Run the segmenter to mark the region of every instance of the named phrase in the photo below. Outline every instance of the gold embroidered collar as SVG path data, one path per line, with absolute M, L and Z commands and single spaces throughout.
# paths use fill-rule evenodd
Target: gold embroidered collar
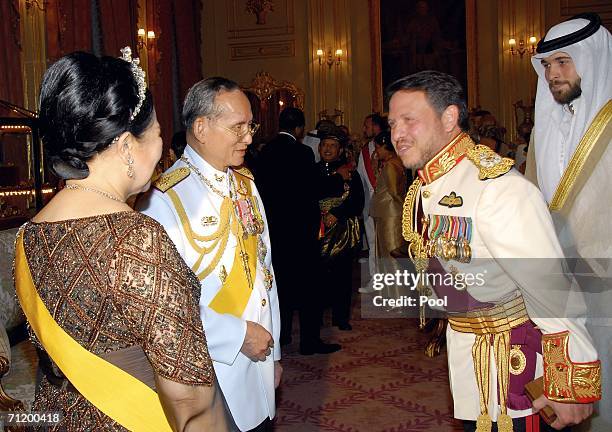
M 431 183 L 450 171 L 453 168 L 465 157 L 467 151 L 474 147 L 474 143 L 467 133 L 462 132 L 434 156 L 422 169 L 418 171 L 418 176 L 422 179 L 425 184 Z

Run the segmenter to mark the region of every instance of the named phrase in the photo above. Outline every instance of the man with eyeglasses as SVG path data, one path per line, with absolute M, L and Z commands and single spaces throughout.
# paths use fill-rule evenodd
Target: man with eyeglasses
M 282 371 L 280 364 L 280 321 L 278 299 L 271 259 L 268 227 L 261 199 L 249 171 L 238 167 L 243 163 L 246 150 L 258 128 L 253 122 L 250 103 L 235 81 L 216 77 L 198 82 L 188 91 L 182 113 L 187 143 L 183 156 L 155 182 L 153 192 L 140 204 L 141 211 L 160 222 L 165 228 L 181 255 L 201 282 L 200 305 L 201 317 L 217 379 L 236 429 L 242 431 L 269 431 L 275 412 L 275 389 L 279 384 Z

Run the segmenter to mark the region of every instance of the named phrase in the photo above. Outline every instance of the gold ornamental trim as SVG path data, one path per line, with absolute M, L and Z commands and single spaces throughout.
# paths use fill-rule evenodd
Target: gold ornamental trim
M 526 357 L 524 353 L 520 350 L 520 345 L 513 345 L 510 351 L 510 360 L 509 358 L 510 373 L 517 376 L 523 373 L 526 367 L 527 363 Z
M 220 212 L 220 223 L 216 231 L 209 235 L 200 235 L 195 232 L 191 225 L 189 218 L 183 205 L 178 195 L 174 190 L 168 190 L 168 194 L 178 215 L 186 238 L 189 244 L 199 256 L 191 268 L 198 277 L 200 281 L 204 280 L 217 266 L 227 246 L 230 232 L 236 233 L 238 229 L 236 220 L 231 214 L 232 204 L 229 197 L 224 198 L 221 205 Z M 216 248 L 218 248 L 209 264 L 203 271 L 197 272 L 205 256 L 211 253 Z M 199 245 L 195 242 L 210 242 L 210 245 Z
M 253 181 L 254 181 L 254 176 L 250 170 L 248 168 L 244 167 L 239 167 L 241 168 L 234 168 L 233 171 Z
M 293 83 L 289 81 L 279 81 L 272 77 L 268 72 L 262 71 L 256 73 L 252 81 L 249 85 L 240 86 L 243 91 L 255 94 L 259 99 L 261 104 L 266 104 L 273 93 L 279 90 L 288 90 L 295 99 L 295 103 L 299 109 L 303 109 L 304 106 L 305 94 L 302 90 Z
M 414 264 L 417 271 L 425 271 L 428 266 L 428 257 L 425 249 L 424 236 L 415 230 L 416 225 L 414 220 L 416 199 L 423 182 L 418 176 L 408 189 L 406 196 L 404 200 L 402 215 L 402 235 L 409 244 L 408 249 L 409 255 Z
M 518 296 L 511 300 L 490 308 L 471 311 L 462 315 L 453 315 L 449 317 L 449 324 L 453 330 L 463 333 L 473 333 L 479 335 L 494 334 L 510 330 L 521 325 L 529 320 L 525 304 L 522 296 Z
M 180 182 L 189 176 L 190 172 L 189 168 L 182 167 L 167 173 L 161 175 L 153 184 L 153 186 L 162 192 L 166 192 Z
M 493 179 L 505 174 L 511 169 L 515 162 L 513 159 L 502 157 L 488 147 L 483 145 L 477 145 L 468 151 L 467 152 L 467 156 L 470 161 L 474 163 L 479 170 L 479 180 Z
M 418 172 L 419 175 L 426 184 L 431 183 L 446 174 L 462 160 L 468 150 L 474 147 L 474 143 L 467 133 L 460 133 L 449 143 L 434 156 L 430 161 L 426 163 L 423 169 Z
M 591 155 L 595 156 L 594 149 L 601 136 L 612 121 L 612 100 L 609 100 L 602 108 L 595 117 L 584 135 L 580 141 L 555 191 L 549 207 L 553 211 L 558 211 L 564 206 L 574 189 L 578 184 L 577 180 Z M 609 143 L 603 145 L 602 152 Z
M 575 363 L 570 360 L 568 348 L 569 331 L 564 331 L 559 333 L 543 335 L 542 340 L 542 354 L 544 361 L 544 393 L 547 398 L 554 401 L 568 403 L 591 403 L 601 398 L 601 366 L 599 360 L 587 363 Z

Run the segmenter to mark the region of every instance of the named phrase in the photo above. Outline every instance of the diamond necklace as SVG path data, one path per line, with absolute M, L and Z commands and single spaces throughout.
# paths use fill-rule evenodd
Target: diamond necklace
M 75 190 L 80 190 L 92 192 L 96 193 L 110 199 L 118 202 L 125 203 L 125 201 L 105 191 L 104 191 L 89 187 L 76 184 L 66 184 L 65 187 L 66 189 Z

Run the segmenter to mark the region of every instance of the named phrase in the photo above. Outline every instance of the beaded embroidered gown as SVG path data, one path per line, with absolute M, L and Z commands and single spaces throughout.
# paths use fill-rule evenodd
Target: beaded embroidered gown
M 146 215 L 128 211 L 104 215 L 55 222 L 27 223 L 23 231 L 24 248 L 34 283 L 42 300 L 58 324 L 84 348 L 98 355 L 136 346 L 141 346 L 154 372 L 169 380 L 188 385 L 213 385 L 214 374 L 199 313 L 200 283 L 183 261 L 161 225 Z M 32 411 L 62 411 L 63 420 L 49 430 L 59 431 L 126 430 L 95 407 L 67 383 L 53 363 L 50 371 L 39 374 Z M 32 332 L 32 339 L 40 350 L 40 345 Z

